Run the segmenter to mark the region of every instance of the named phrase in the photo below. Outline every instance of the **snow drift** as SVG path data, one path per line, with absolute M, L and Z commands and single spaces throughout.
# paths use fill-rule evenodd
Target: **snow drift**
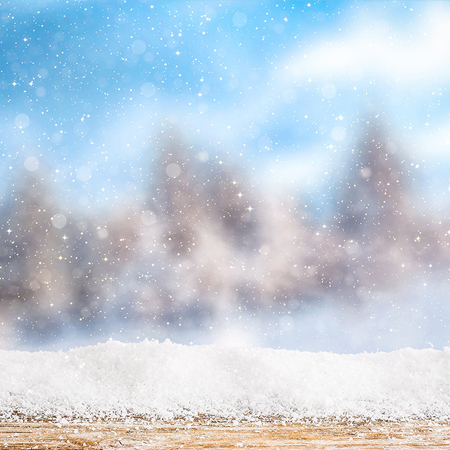
M 12 419 L 19 417 L 42 418 L 65 417 L 82 419 L 140 417 L 164 419 L 206 417 L 234 420 L 275 417 L 293 421 L 309 418 L 357 418 L 380 419 L 427 418 L 446 419 L 450 416 L 450 348 L 440 351 L 431 349 L 421 350 L 405 349 L 389 353 L 345 355 L 268 349 L 231 348 L 215 346 L 184 346 L 168 342 L 146 341 L 136 344 L 113 342 L 62 352 L 36 352 L 0 351 L 0 419 Z

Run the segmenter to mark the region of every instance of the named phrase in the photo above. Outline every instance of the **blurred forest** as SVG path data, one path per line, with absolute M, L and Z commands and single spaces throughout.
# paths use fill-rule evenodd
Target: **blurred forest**
M 334 208 L 327 220 L 316 217 L 289 198 L 263 195 L 240 168 L 226 161 L 201 160 L 193 147 L 179 139 L 175 130 L 166 130 L 159 138 L 144 200 L 125 205 L 107 218 L 64 212 L 58 202 L 57 195 L 43 170 L 20 173 L 1 207 L 0 250 L 0 315 L 3 326 L 15 323 L 31 336 L 53 334 L 65 326 L 88 329 L 107 320 L 176 323 L 182 319 L 195 324 L 205 312 L 213 314 L 238 308 L 258 311 L 271 308 L 300 308 L 304 302 L 313 302 L 325 296 L 334 296 L 338 301 L 355 303 L 369 301 L 373 291 L 387 290 L 420 273 L 438 271 L 448 277 L 450 249 L 450 224 L 447 217 L 434 217 L 421 207 L 414 194 L 408 172 L 410 164 L 375 122 L 367 122 L 353 151 L 347 174 L 336 184 Z

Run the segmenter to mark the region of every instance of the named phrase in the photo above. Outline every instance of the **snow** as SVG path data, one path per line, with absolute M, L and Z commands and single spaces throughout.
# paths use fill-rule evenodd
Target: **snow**
M 309 418 L 358 418 L 395 420 L 407 418 L 429 418 L 444 419 L 450 417 L 450 347 L 441 351 L 430 349 L 420 350 L 404 349 L 388 353 L 370 353 L 347 355 L 255 348 L 235 348 L 215 346 L 190 346 L 148 340 L 135 344 L 126 344 L 114 341 L 64 352 L 38 352 L 0 351 L 0 419 L 12 419 L 20 417 L 45 418 L 65 417 L 83 419 L 141 417 L 152 419 L 191 419 L 198 416 L 234 420 L 273 418 L 293 421 Z

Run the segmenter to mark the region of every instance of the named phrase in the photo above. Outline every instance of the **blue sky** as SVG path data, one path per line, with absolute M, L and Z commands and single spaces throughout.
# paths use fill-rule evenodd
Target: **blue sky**
M 426 200 L 441 207 L 448 206 L 450 137 L 450 26 L 450 4 L 446 2 L 410 1 L 223 2 L 105 1 L 17 1 L 3 2 L 0 8 L 0 30 L 1 52 L 0 81 L 2 113 L 0 120 L 0 195 L 4 194 L 22 170 L 33 170 L 38 165 L 45 166 L 66 203 L 94 209 L 102 204 L 119 204 L 126 197 L 137 196 L 152 155 L 153 138 L 164 126 L 172 126 L 204 156 L 219 160 L 225 155 L 243 165 L 264 185 L 319 197 L 334 181 L 353 146 L 362 120 L 376 113 L 408 158 Z

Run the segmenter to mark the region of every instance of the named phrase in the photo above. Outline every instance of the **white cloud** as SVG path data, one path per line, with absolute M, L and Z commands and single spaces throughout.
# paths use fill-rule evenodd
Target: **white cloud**
M 383 21 L 371 21 L 363 20 L 366 28 L 355 31 L 339 42 L 334 41 L 314 46 L 308 51 L 301 50 L 296 56 L 298 62 L 286 61 L 288 68 L 284 73 L 284 77 L 293 80 L 305 80 L 312 78 L 328 79 L 334 77 L 357 80 L 366 75 L 372 76 L 377 75 L 382 76 L 384 80 L 398 80 L 415 82 L 425 80 L 432 80 L 439 81 L 450 77 L 450 14 L 440 8 L 434 8 L 421 23 L 412 23 L 404 29 L 395 29 Z M 371 22 L 377 26 L 366 27 Z

